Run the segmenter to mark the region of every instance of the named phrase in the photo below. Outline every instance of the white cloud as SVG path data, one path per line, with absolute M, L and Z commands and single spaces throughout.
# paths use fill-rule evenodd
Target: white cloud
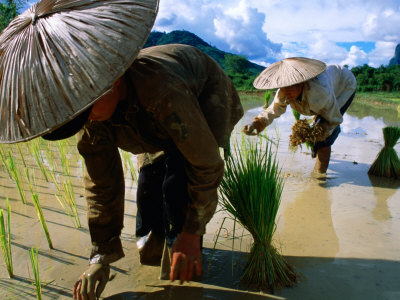
M 358 66 L 366 64 L 369 62 L 367 53 L 358 47 L 356 46 L 351 46 L 350 50 L 347 55 L 347 56 L 344 60 L 340 62 L 340 66 L 341 65 Z
M 186 30 L 191 31 L 209 43 L 223 50 L 243 55 L 258 63 L 265 65 L 288 56 L 305 56 L 317 58 L 329 63 L 346 64 L 353 66 L 366 63 L 375 66 L 386 65 L 394 54 L 395 47 L 400 41 L 400 0 L 310 0 L 304 1 L 290 0 L 161 0 L 159 13 L 154 29 L 159 31 Z M 357 46 L 356 42 L 366 42 L 375 43 L 375 49 L 369 52 Z M 354 43 L 352 47 L 346 48 L 337 46 L 337 42 Z
M 267 37 L 267 36 L 261 29 L 265 21 L 265 15 L 261 13 L 255 8 L 249 7 L 246 1 L 241 0 L 237 6 L 229 9 L 219 16 L 214 18 L 213 22 L 215 30 L 215 35 L 226 43 L 230 49 L 237 53 L 244 54 L 249 58 L 258 59 L 263 58 L 267 60 L 276 59 L 281 49 L 281 44 L 272 43 Z
M 265 15 L 257 10 L 257 8 L 249 6 L 247 0 L 235 1 L 211 1 L 207 0 L 197 1 L 185 1 L 165 0 L 160 3 L 160 8 L 154 29 L 161 31 L 167 31 L 184 29 L 194 33 L 207 42 L 218 47 L 222 50 L 243 55 L 251 59 L 275 61 L 279 58 L 279 54 L 282 46 L 278 43 L 273 43 L 267 38 L 267 34 L 263 32 L 262 27 L 265 21 Z
M 396 46 L 400 41 L 398 42 L 377 41 L 375 45 L 375 49 L 369 53 L 368 58 L 368 64 L 373 67 L 378 67 L 382 65 L 387 65 L 389 61 L 394 55 L 394 53 Z

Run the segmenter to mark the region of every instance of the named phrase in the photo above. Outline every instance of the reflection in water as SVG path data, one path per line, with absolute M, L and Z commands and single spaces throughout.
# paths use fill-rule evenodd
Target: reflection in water
M 370 175 L 369 179 L 373 188 L 374 195 L 376 199 L 376 205 L 372 213 L 373 217 L 378 221 L 384 221 L 388 220 L 392 217 L 388 206 L 387 201 L 397 190 L 400 186 L 400 180 L 382 178 Z
M 303 191 L 296 193 L 296 198 L 294 202 L 287 204 L 283 214 L 284 220 L 284 224 L 282 229 L 279 233 L 280 240 L 284 246 L 284 254 L 287 255 L 325 257 L 335 257 L 339 250 L 339 245 L 338 238 L 334 229 L 331 214 L 331 201 L 329 189 L 321 185 L 314 180 L 309 182 Z
M 369 116 L 373 117 L 375 119 L 382 119 L 386 127 L 387 126 L 399 126 L 400 120 L 399 115 L 396 109 L 391 106 L 377 105 L 372 105 L 367 103 L 354 101 L 346 113 L 351 116 L 356 117 L 359 119 Z

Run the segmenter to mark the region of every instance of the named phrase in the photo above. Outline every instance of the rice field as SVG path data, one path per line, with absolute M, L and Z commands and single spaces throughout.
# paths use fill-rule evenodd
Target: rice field
M 13 144 L 0 144 L 0 183 L 1 187 L 0 202 L 0 242 L 5 270 L 10 278 L 24 278 L 35 286 L 34 290 L 23 287 L 21 292 L 11 292 L 18 294 L 22 297 L 28 297 L 34 294 L 37 299 L 41 299 L 41 286 L 49 284 L 52 280 L 48 278 L 41 283 L 39 277 L 40 269 L 47 271 L 42 274 L 48 273 L 49 261 L 39 262 L 39 257 L 47 256 L 50 260 L 55 258 L 53 251 L 62 251 L 69 236 L 63 228 L 68 228 L 72 235 L 74 230 L 79 234 L 88 230 L 83 228 L 81 219 L 86 220 L 86 204 L 84 198 L 83 178 L 85 169 L 83 161 L 76 148 L 76 137 L 67 140 L 52 142 L 38 138 L 25 143 Z M 137 177 L 135 165 L 137 160 L 131 154 L 121 151 L 121 156 L 127 183 L 136 181 Z M 18 269 L 20 274 L 15 273 L 14 264 L 32 266 Z M 82 242 L 82 248 L 86 249 L 91 245 L 89 241 Z M 88 256 L 87 249 L 81 253 Z M 22 275 L 20 270 L 26 270 Z M 25 253 L 29 249 L 29 256 Z M 2 266 L 0 264 L 0 275 Z
M 289 146 L 290 128 L 295 119 L 289 111 L 268 129 L 268 135 L 279 141 L 278 158 L 285 181 L 281 204 L 277 214 L 274 244 L 303 279 L 294 287 L 276 291 L 276 295 L 290 299 L 325 299 L 327 294 L 339 300 L 348 295 L 353 299 L 378 299 L 380 294 L 395 299 L 400 293 L 400 288 L 396 275 L 400 271 L 399 243 L 400 239 L 399 188 L 394 181 L 377 181 L 367 175 L 368 168 L 383 145 L 382 128 L 386 125 L 399 125 L 399 119 L 396 108 L 383 117 L 378 110 L 362 109 L 355 104 L 346 116 L 342 132 L 333 150 L 332 160 L 326 181 L 311 178 L 309 172 L 314 165 L 306 146 L 292 152 Z M 0 145 L 0 208 L 3 212 L 5 226 L 3 246 L 9 246 L 10 259 L 0 257 L 0 299 L 36 299 L 40 288 L 43 299 L 70 299 L 73 284 L 86 265 L 90 249 L 90 238 L 86 223 L 86 203 L 84 199 L 82 159 L 76 151 L 76 140 L 72 138 L 61 143 L 49 142 L 39 139 L 17 145 Z M 136 179 L 136 161 L 133 155 L 121 152 L 126 181 L 126 197 L 125 226 L 122 237 L 126 257 L 113 264 L 112 273 L 118 277 L 108 284 L 103 297 L 142 297 L 185 299 L 269 299 L 263 294 L 252 294 L 240 286 L 238 282 L 253 239 L 248 231 L 230 218 L 220 207 L 207 228 L 204 253 L 205 265 L 202 283 L 193 283 L 183 286 L 174 286 L 158 279 L 158 269 L 139 265 L 134 234 Z M 248 111 L 233 135 L 241 138 L 240 127 L 252 119 L 264 102 L 264 95 L 248 98 L 245 106 Z M 34 202 L 36 194 L 53 248 L 51 248 Z M 40 277 L 35 277 L 30 254 L 31 249 L 35 249 L 33 258 Z M 10 226 L 7 225 L 7 197 L 10 205 Z M 8 272 L 12 267 L 13 279 Z M 399 143 L 394 149 L 399 153 Z

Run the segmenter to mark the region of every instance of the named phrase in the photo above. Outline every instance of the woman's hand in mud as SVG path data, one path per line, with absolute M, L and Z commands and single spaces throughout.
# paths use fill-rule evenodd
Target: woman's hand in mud
M 190 282 L 193 276 L 194 271 L 198 277 L 202 272 L 202 255 L 200 247 L 200 237 L 199 235 L 182 232 L 183 233 L 179 234 L 177 239 L 173 245 L 171 250 L 172 254 L 172 261 L 170 275 L 170 280 L 173 281 L 179 278 L 181 284 L 185 282 L 185 281 Z
M 245 125 L 242 130 L 246 135 L 257 135 L 261 133 L 266 127 L 266 123 L 262 118 L 256 117 L 251 124 Z
M 110 266 L 101 264 L 91 264 L 87 270 L 82 274 L 80 276 L 77 282 L 75 283 L 73 291 L 73 298 L 80 300 L 94 300 L 99 299 L 100 295 L 103 291 L 109 279 L 110 271 Z

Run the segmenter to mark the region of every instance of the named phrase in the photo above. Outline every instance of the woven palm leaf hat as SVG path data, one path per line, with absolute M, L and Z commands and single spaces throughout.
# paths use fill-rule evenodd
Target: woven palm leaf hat
M 301 57 L 293 57 L 291 58 L 287 58 L 272 64 L 260 73 L 253 83 L 254 87 L 258 89 L 272 89 L 286 87 L 307 81 L 317 76 L 326 70 L 326 64 L 319 60 Z
M 158 11 L 159 0 L 41 0 L 13 20 L 0 36 L 0 143 L 13 143 L 25 141 L 44 135 L 58 128 L 81 114 L 110 89 L 117 78 L 121 77 L 133 62 L 149 35 Z

